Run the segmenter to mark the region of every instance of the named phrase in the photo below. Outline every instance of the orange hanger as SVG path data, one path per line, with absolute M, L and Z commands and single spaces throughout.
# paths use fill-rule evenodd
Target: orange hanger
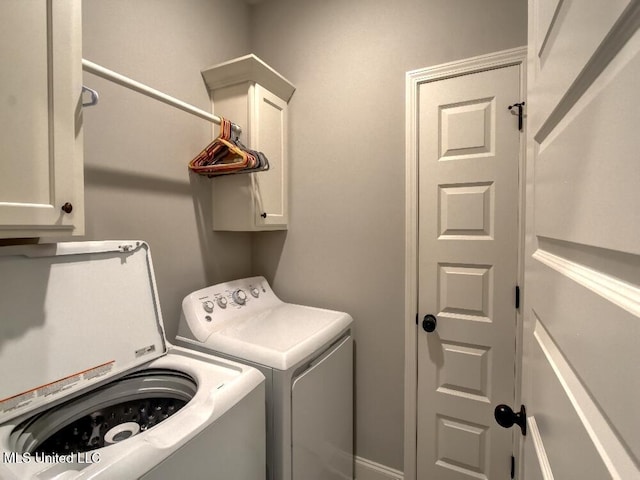
M 238 138 L 231 139 L 232 123 L 228 120 L 221 117 L 221 126 L 219 136 L 215 139 L 197 156 L 189 163 L 189 168 L 200 175 L 215 176 L 229 174 L 265 171 L 269 169 L 269 162 L 265 155 L 261 152 L 254 151 L 247 148 L 240 142 Z
M 231 123 L 228 119 L 221 118 L 221 127 L 219 136 L 215 139 L 189 163 L 189 168 L 194 172 L 205 175 L 235 171 L 256 165 L 256 161 L 255 157 L 241 149 L 240 147 L 231 141 Z

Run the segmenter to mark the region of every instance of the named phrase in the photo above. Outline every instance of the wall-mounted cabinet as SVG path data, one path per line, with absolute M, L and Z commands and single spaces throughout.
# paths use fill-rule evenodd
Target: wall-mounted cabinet
M 32 0 L 28 2 L 2 2 L 0 9 L 3 27 L 0 31 L 0 144 L 2 148 L 0 155 L 0 238 L 82 235 L 84 231 L 82 134 L 81 129 L 82 69 L 81 56 L 81 0 Z
M 288 211 L 287 104 L 295 89 L 293 85 L 254 55 L 249 55 L 205 69 L 202 73 L 210 92 L 213 111 L 216 115 L 227 118 L 244 128 L 239 140 L 249 148 L 263 152 L 269 160 L 270 168 L 266 172 L 222 176 L 212 179 L 213 229 L 223 231 L 255 231 L 288 229 Z

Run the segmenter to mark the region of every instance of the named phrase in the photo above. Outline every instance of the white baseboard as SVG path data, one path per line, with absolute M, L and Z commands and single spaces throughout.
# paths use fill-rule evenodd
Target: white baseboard
M 391 468 L 360 457 L 355 456 L 355 480 L 403 480 L 403 472 Z

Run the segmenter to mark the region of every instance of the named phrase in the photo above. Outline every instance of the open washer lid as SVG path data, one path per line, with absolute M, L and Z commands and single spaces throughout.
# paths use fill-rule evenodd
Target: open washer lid
M 108 379 L 165 354 L 167 347 L 149 248 L 146 243 L 138 241 L 110 241 L 106 242 L 78 242 L 0 247 L 0 370 L 2 374 L 0 385 L 0 423 L 66 397 L 94 384 Z

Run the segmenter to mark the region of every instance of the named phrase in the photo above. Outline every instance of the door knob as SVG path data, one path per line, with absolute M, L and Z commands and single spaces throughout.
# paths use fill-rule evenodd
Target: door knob
M 435 331 L 437 324 L 437 319 L 434 315 L 430 314 L 426 314 L 424 318 L 422 324 L 423 329 L 427 332 L 430 333 L 434 331 Z
M 520 427 L 522 434 L 526 436 L 526 408 L 522 404 L 519 412 L 515 413 L 508 405 L 500 404 L 495 408 L 494 413 L 495 419 L 499 425 L 505 428 L 509 428 L 516 424 Z

